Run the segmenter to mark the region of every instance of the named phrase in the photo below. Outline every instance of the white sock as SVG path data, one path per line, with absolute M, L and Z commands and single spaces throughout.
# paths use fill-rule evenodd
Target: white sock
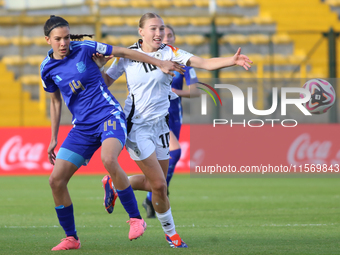
M 162 226 L 164 232 L 171 237 L 172 236 L 175 234 L 176 234 L 174 221 L 172 216 L 171 209 L 170 207 L 169 210 L 164 213 L 160 213 L 156 212 L 156 215 Z

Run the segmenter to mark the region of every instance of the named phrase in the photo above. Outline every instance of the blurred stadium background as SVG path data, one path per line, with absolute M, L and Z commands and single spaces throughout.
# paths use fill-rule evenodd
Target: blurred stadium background
M 340 0 L 289 0 L 281 1 L 259 0 L 215 0 L 216 5 L 214 9 L 209 0 L 58 0 L 51 1 L 25 0 L 0 0 L 0 71 L 1 75 L 0 88 L 0 127 L 49 126 L 48 99 L 40 84 L 39 66 L 49 48 L 43 37 L 43 24 L 51 14 L 63 16 L 69 21 L 72 33 L 95 33 L 94 40 L 127 47 L 138 39 L 137 29 L 140 16 L 147 12 L 156 12 L 162 16 L 165 23 L 173 26 L 177 34 L 176 46 L 202 57 L 221 56 L 232 56 L 240 45 L 242 52 L 250 57 L 254 63 L 250 72 L 246 72 L 241 68 L 236 67 L 222 70 L 218 72 L 197 71 L 199 79 L 210 78 L 238 79 L 253 78 L 283 79 L 296 78 L 306 79 L 315 78 L 336 78 L 340 68 L 336 63 L 339 58 L 340 50 L 336 51 L 339 41 L 336 31 L 340 31 Z M 270 87 L 258 85 L 256 104 L 259 109 L 266 107 Z M 123 105 L 126 95 L 125 77 L 121 77 L 112 89 L 115 96 Z M 63 107 L 62 124 L 71 124 L 71 118 L 67 108 Z M 329 115 L 324 122 L 335 122 L 339 119 L 336 112 Z M 190 114 L 186 111 L 184 116 Z

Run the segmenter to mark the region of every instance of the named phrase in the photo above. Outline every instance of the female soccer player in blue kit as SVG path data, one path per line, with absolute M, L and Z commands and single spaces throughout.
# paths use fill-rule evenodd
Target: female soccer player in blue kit
M 172 91 L 176 93 L 179 97 L 173 100 L 170 100 L 169 115 L 169 120 L 170 138 L 169 145 L 170 153 L 169 166 L 167 175 L 166 180 L 168 188 L 168 194 L 169 192 L 169 184 L 173 176 L 176 165 L 180 158 L 181 154 L 181 148 L 179 143 L 179 139 L 182 122 L 182 111 L 181 97 L 198 97 L 200 93 L 196 86 L 196 84 L 198 81 L 194 68 L 188 66 L 184 66 L 185 72 L 186 73 L 182 74 L 176 71 L 171 84 Z M 145 209 L 147 213 L 147 218 L 156 218 L 154 209 L 152 205 L 152 192 L 148 192 L 147 196 L 142 205 Z M 165 44 L 174 45 L 176 38 L 174 30 L 170 25 L 166 25 L 164 29 L 165 35 L 163 42 Z M 188 90 L 183 90 L 183 84 L 184 78 L 187 85 L 190 85 Z
M 44 26 L 45 39 L 52 47 L 40 68 L 44 89 L 51 94 L 51 106 L 50 104 L 52 134 L 48 152 L 49 162 L 55 166 L 49 179 L 59 221 L 66 234 L 66 238 L 61 240 L 60 244 L 56 246 L 51 250 L 64 250 L 80 248 L 80 243 L 75 226 L 72 202 L 67 187 L 67 183 L 80 166 L 87 164 L 95 151 L 102 145 L 101 159 L 104 165 L 111 176 L 121 201 L 130 218 L 130 225 L 129 240 L 135 239 L 142 235 L 147 225 L 140 215 L 135 197 L 127 176 L 118 163 L 117 158 L 125 143 L 127 134 L 126 120 L 122 108 L 107 88 L 97 66 L 91 58 L 94 53 L 98 53 L 133 59 L 142 62 L 146 62 L 159 67 L 166 73 L 170 73 L 169 70 L 181 70 L 180 66 L 169 61 L 165 62 L 128 49 L 113 46 L 92 41 L 74 42 L 70 39 L 82 39 L 83 35 L 71 35 L 68 22 L 63 18 L 52 15 L 46 22 Z M 56 147 L 61 114 L 61 93 L 66 104 L 73 115 L 73 127 L 56 155 L 54 151 Z
M 167 123 L 170 100 L 178 97 L 171 89 L 172 77 L 159 72 L 154 66 L 143 63 L 136 63 L 124 58 L 116 58 L 111 66 L 107 71 L 105 75 L 106 84 L 110 85 L 125 72 L 129 94 L 125 102 L 124 112 L 127 114 L 128 132 L 126 147 L 131 157 L 142 171 L 144 175 L 134 175 L 129 178 L 132 188 L 138 190 L 152 191 L 152 203 L 165 234 L 166 240 L 172 248 L 188 248 L 176 231 L 167 192 L 166 176 L 168 171 L 169 163 L 169 127 Z M 139 21 L 139 34 L 143 38 L 128 48 L 164 60 L 171 60 L 189 66 L 210 70 L 214 70 L 235 65 L 243 66 L 247 71 L 251 62 L 247 56 L 241 54 L 240 47 L 233 57 L 227 58 L 221 58 L 203 59 L 170 45 L 163 44 L 165 26 L 160 16 L 154 13 L 145 13 Z

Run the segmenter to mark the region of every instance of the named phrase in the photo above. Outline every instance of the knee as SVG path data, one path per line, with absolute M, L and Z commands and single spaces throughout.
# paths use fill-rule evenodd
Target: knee
M 155 182 L 151 185 L 152 187 L 152 192 L 155 193 L 156 193 L 162 196 L 166 196 L 167 194 L 167 184 L 165 180 L 160 180 L 156 182 Z
M 52 175 L 49 178 L 49 184 L 52 190 L 58 190 L 63 188 L 67 186 L 67 181 L 56 177 Z
M 119 166 L 117 158 L 114 157 L 109 155 L 105 155 L 101 157 L 102 161 L 102 162 L 104 166 L 107 170 L 112 170 L 110 171 L 117 169 L 118 165 Z

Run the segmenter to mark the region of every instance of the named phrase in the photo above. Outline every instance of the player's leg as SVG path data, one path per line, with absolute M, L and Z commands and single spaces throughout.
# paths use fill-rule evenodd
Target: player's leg
M 175 135 L 174 132 L 170 131 L 170 155 L 169 166 L 166 179 L 168 187 L 169 187 L 169 184 L 173 176 L 176 165 L 180 158 L 181 154 L 181 150 L 180 145 L 178 140 L 178 136 Z
M 173 116 L 170 115 L 169 121 L 170 135 L 170 142 L 169 140 L 170 146 L 170 155 L 169 166 L 166 174 L 167 190 L 167 194 L 169 197 L 169 185 L 170 181 L 172 178 L 174 173 L 175 167 L 180 158 L 181 154 L 181 150 L 180 146 L 179 141 L 178 142 L 181 126 L 181 121 Z M 152 192 L 148 192 L 145 200 L 143 201 L 142 205 L 145 209 L 147 214 L 147 218 L 155 218 L 155 211 L 152 204 Z
M 152 137 L 152 143 L 148 143 L 144 142 L 143 145 L 138 146 L 138 148 L 145 146 L 146 150 L 140 150 L 140 160 L 135 161 L 145 175 L 145 189 L 150 185 L 153 196 L 152 194 L 152 203 L 156 213 L 156 215 L 159 220 L 166 235 L 166 238 L 171 247 L 183 248 L 187 246 L 181 239 L 176 232 L 174 222 L 171 211 L 170 204 L 167 194 L 167 186 L 165 178 L 168 169 L 169 161 L 169 147 L 167 146 L 169 137 L 169 128 L 165 121 L 160 121 L 152 128 L 153 132 Z M 144 132 L 139 132 L 140 137 L 144 135 Z M 152 153 L 150 154 L 151 149 L 152 149 Z
M 156 215 L 161 224 L 166 237 L 166 239 L 172 248 L 186 248 L 187 246 L 176 232 L 173 217 L 171 211 L 170 203 L 167 194 L 167 187 L 165 177 L 169 163 L 168 160 L 157 160 L 155 151 L 150 157 L 144 160 L 136 162 L 145 175 L 146 181 L 146 185 L 150 185 L 152 192 L 152 203 L 156 213 Z
M 60 250 L 77 249 L 81 247 L 80 243 L 75 226 L 74 214 L 73 210 L 73 206 L 67 187 L 68 182 L 72 176 L 83 163 L 85 158 L 78 154 L 63 148 L 61 148 L 58 153 L 54 168 L 50 176 L 49 181 L 53 196 L 55 204 L 55 208 L 60 225 L 62 226 L 66 234 L 66 238 L 61 240 L 61 243 L 51 249 L 54 250 Z
M 169 201 L 167 198 L 167 191 L 166 184 L 165 175 L 161 166 L 156 157 L 156 152 L 153 152 L 149 157 L 143 160 L 139 161 L 135 161 L 144 174 L 145 175 L 144 179 L 141 178 L 135 179 L 136 176 L 132 176 L 130 179 L 134 189 L 147 190 L 152 190 L 153 194 L 152 198 L 155 210 L 160 212 L 164 212 L 168 210 L 170 206 Z M 162 160 L 163 166 L 164 164 L 167 171 L 168 160 Z
M 123 169 L 119 166 L 118 157 L 123 147 L 125 142 L 126 132 L 123 123 L 118 120 L 113 120 L 111 122 L 116 121 L 114 132 L 108 133 L 106 129 L 102 134 L 102 140 L 103 138 L 102 145 L 101 156 L 104 166 L 109 173 L 115 188 L 122 204 L 124 208 L 129 215 L 130 219 L 129 221 L 130 225 L 129 239 L 131 240 L 140 237 L 144 232 L 146 228 L 146 224 L 142 218 L 141 218 L 136 199 L 133 191 L 127 176 Z M 114 204 L 114 198 L 113 201 Z

